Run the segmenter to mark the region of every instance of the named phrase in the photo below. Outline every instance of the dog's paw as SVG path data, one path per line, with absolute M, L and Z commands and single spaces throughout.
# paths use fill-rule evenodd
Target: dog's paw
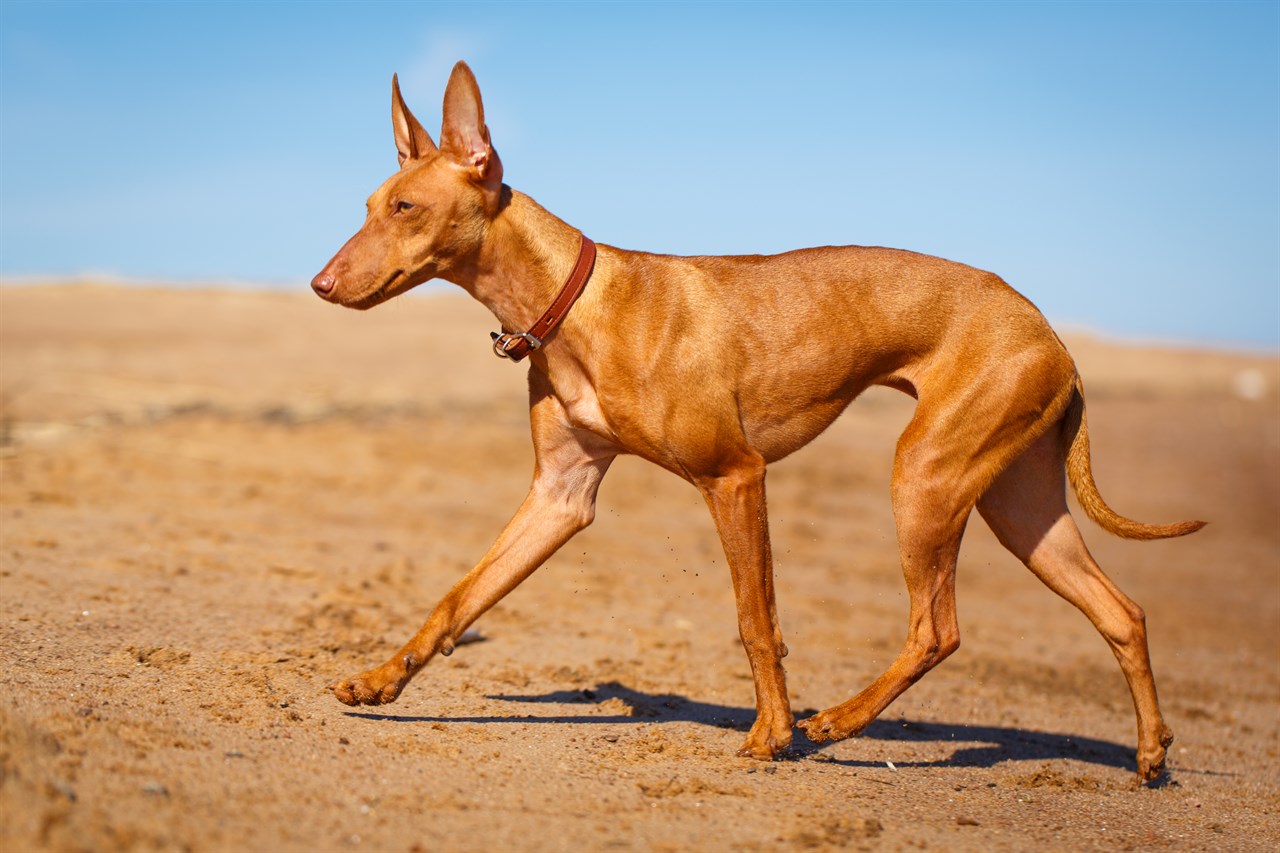
M 391 671 L 385 665 L 349 679 L 328 686 L 339 701 L 350 706 L 387 704 L 395 701 L 410 677 L 402 670 L 398 673 Z
M 1138 768 L 1139 784 L 1152 785 L 1159 782 L 1165 773 L 1167 751 L 1174 739 L 1172 731 L 1166 726 L 1162 726 L 1156 745 L 1146 749 L 1140 746 L 1138 754 Z
M 805 732 L 806 737 L 815 744 L 842 740 L 855 735 L 862 729 L 850 727 L 841 716 L 837 716 L 829 711 L 824 711 L 797 723 L 798 727 Z
M 1154 761 L 1145 761 L 1140 759 L 1138 765 L 1138 786 L 1147 786 L 1158 787 L 1166 771 L 1165 759 L 1163 757 Z
M 789 738 L 786 744 L 778 744 L 772 739 L 768 739 L 763 742 L 755 742 L 749 739 L 736 751 L 738 756 L 764 761 L 772 761 L 789 748 Z
M 789 719 L 786 723 L 775 726 L 761 720 L 756 721 L 743 744 L 737 751 L 738 756 L 767 761 L 771 761 L 789 749 L 792 739 L 791 723 Z

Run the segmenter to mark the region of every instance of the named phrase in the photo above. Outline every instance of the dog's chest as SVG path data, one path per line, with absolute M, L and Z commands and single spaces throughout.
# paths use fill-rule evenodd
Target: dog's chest
M 549 376 L 554 395 L 562 406 L 569 424 L 575 429 L 587 432 L 614 446 L 621 446 L 620 439 L 606 415 L 601 401 L 592 384 L 583 377 L 567 377 L 562 374 Z
M 572 427 L 588 431 L 611 442 L 617 442 L 617 437 L 605 416 L 598 397 L 593 392 L 574 396 L 568 399 L 561 398 Z

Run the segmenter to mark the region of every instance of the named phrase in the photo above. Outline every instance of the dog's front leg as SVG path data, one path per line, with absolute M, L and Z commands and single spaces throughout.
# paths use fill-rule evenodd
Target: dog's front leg
M 765 468 L 764 460 L 753 454 L 724 473 L 697 483 L 710 508 L 725 551 L 732 577 L 737 609 L 740 637 L 752 667 L 758 716 L 738 754 L 762 760 L 771 760 L 790 746 L 794 721 L 789 702 L 781 660 L 787 653 L 777 618 L 764 482 Z
M 558 400 L 534 390 L 531 417 L 537 465 L 533 483 L 523 503 L 481 561 L 450 590 L 415 636 L 388 661 L 369 671 L 330 686 L 337 699 L 348 705 L 377 705 L 394 701 L 408 682 L 436 653 L 451 655 L 454 642 L 470 624 L 537 569 L 572 536 L 592 522 L 598 488 L 616 452 L 570 426 Z

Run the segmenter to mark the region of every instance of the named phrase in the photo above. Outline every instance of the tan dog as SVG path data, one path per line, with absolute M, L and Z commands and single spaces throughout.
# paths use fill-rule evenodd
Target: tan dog
M 1120 517 L 1103 502 L 1092 479 L 1081 383 L 1072 360 L 1037 308 L 993 274 L 932 257 L 885 248 L 823 247 L 766 257 L 671 257 L 601 246 L 593 264 L 580 233 L 505 183 L 473 73 L 459 62 L 446 88 L 439 148 L 404 103 L 394 77 L 392 115 L 400 169 L 370 196 L 366 221 L 311 284 L 328 301 L 365 310 L 434 277 L 453 281 L 490 309 L 506 330 L 529 330 L 554 301 L 561 307 L 541 335 L 504 334 L 494 347 L 516 357 L 529 350 L 530 415 L 537 469 L 528 496 L 483 559 L 450 590 L 415 636 L 390 661 L 330 688 L 346 705 L 391 703 L 435 653 L 448 654 L 464 630 L 593 520 L 597 488 L 616 455 L 637 454 L 690 481 L 704 495 L 721 538 L 732 576 L 740 633 L 754 676 L 757 718 L 738 754 L 770 760 L 792 743 L 793 722 L 781 659 L 788 653 L 777 618 L 765 496 L 765 467 L 809 443 L 868 385 L 888 385 L 918 398 L 915 414 L 898 442 L 891 487 L 901 558 L 910 597 L 909 634 L 904 648 L 888 670 L 855 697 L 799 723 L 813 742 L 857 735 L 908 687 L 959 647 L 954 585 L 957 554 L 967 520 L 975 506 L 1002 543 L 1054 591 L 1082 610 L 1109 643 L 1127 679 L 1137 714 L 1139 776 L 1150 781 L 1161 772 L 1172 735 L 1162 719 L 1149 660 L 1143 611 L 1110 582 L 1089 554 L 1065 502 L 1064 471 L 1088 516 L 1112 533 L 1140 540 L 1184 535 L 1202 527 L 1201 521 L 1152 527 Z M 570 311 L 557 295 L 574 267 L 589 282 Z

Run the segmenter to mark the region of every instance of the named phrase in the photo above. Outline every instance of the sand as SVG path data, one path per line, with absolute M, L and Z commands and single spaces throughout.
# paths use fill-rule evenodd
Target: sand
M 477 624 L 484 638 L 434 662 L 388 707 L 353 709 L 337 703 L 324 686 L 382 661 L 418 627 L 438 598 L 478 559 L 522 498 L 532 470 L 522 369 L 488 353 L 486 312 L 452 291 L 414 295 L 362 315 L 323 304 L 310 295 L 73 284 L 0 290 L 0 849 L 23 850 L 695 850 L 1273 850 L 1280 842 L 1280 369 L 1278 359 L 1066 337 L 1086 382 L 1097 482 L 1116 509 L 1147 522 L 1207 518 L 1211 526 L 1188 539 L 1132 544 L 1081 522 L 1100 564 L 1147 611 L 1153 660 L 1165 713 L 1177 736 L 1162 785 L 1136 786 L 1133 711 L 1116 662 L 1086 619 L 1041 586 L 972 519 L 959 566 L 962 649 L 903 696 L 862 737 L 817 748 L 800 735 L 786 759 L 764 764 L 733 755 L 754 713 L 750 671 L 739 643 L 724 560 L 703 503 L 691 486 L 637 459 L 621 458 L 603 484 L 597 521 Z M 912 411 L 910 398 L 885 390 L 868 393 L 810 447 L 772 467 L 768 487 L 791 699 L 799 712 L 821 709 L 853 695 L 891 661 L 905 635 L 906 607 L 886 486 L 895 438 Z

